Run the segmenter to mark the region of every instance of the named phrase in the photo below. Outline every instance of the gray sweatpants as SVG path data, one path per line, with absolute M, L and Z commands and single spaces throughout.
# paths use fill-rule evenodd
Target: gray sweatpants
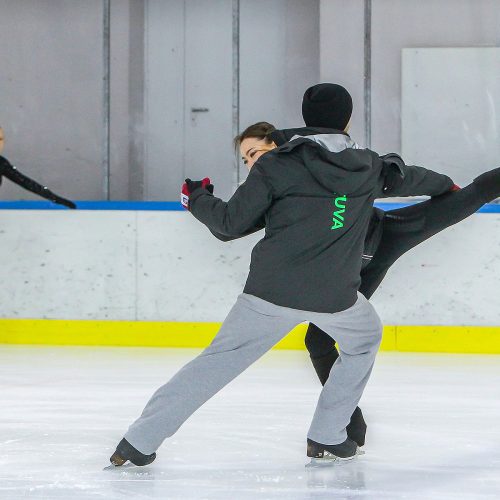
M 346 427 L 359 400 L 370 375 L 381 338 L 382 326 L 378 316 L 371 304 L 360 293 L 356 303 L 348 309 L 337 313 L 317 313 L 278 306 L 251 295 L 241 294 L 211 344 L 197 357 L 186 365 L 167 383 L 157 390 L 147 404 L 141 415 L 130 427 L 125 436 L 126 440 L 145 455 L 155 452 L 166 438 L 172 436 L 185 421 L 202 405 L 264 354 L 298 324 L 309 321 L 337 339 L 340 354 L 321 393 L 308 435 L 312 440 L 324 444 L 337 444 L 346 440 Z

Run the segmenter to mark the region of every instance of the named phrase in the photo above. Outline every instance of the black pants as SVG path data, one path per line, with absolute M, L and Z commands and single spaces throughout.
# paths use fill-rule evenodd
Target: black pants
M 388 270 L 403 254 L 434 235 L 474 214 L 480 207 L 498 195 L 490 194 L 488 198 L 480 184 L 474 182 L 468 186 L 458 191 L 447 193 L 418 204 L 391 211 L 387 211 L 382 221 L 383 226 L 381 239 L 372 259 L 362 270 L 360 292 L 369 300 L 380 284 Z M 329 336 L 315 325 L 310 324 L 305 337 L 305 343 L 310 355 L 314 367 L 322 384 L 327 380 L 331 369 L 338 356 L 334 343 Z M 360 444 L 364 444 L 366 426 L 360 409 L 356 408 L 347 430 L 349 436 Z M 496 169 L 498 174 L 495 178 L 499 183 L 500 169 Z M 487 181 L 491 184 L 491 178 Z

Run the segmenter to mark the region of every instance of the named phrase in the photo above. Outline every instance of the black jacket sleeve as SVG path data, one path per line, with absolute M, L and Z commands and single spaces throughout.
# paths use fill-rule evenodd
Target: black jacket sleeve
M 215 197 L 205 189 L 198 189 L 190 196 L 190 212 L 210 229 L 215 236 L 222 237 L 227 241 L 248 235 L 255 231 L 273 201 L 272 188 L 265 174 L 259 165 L 255 165 L 250 172 L 246 180 L 236 191 L 229 201 L 225 202 Z
M 255 226 L 251 228 L 243 234 L 236 236 L 231 236 L 222 234 L 210 229 L 210 232 L 218 239 L 224 242 L 228 242 L 252 234 L 261 230 L 265 228 L 265 217 L 262 217 L 256 224 Z
M 36 194 L 41 197 L 49 200 L 53 202 L 67 207 L 73 209 L 77 208 L 76 207 L 75 203 L 56 194 L 51 191 L 46 187 L 33 180 L 22 173 L 5 158 L 0 155 L 0 185 L 3 176 L 26 190 Z
M 382 172 L 383 182 L 382 191 L 378 196 L 383 197 L 406 196 L 419 196 L 423 195 L 434 196 L 440 195 L 450 191 L 454 184 L 451 178 L 443 174 L 440 174 L 422 167 L 406 165 L 400 156 L 394 153 L 380 157 L 383 163 Z

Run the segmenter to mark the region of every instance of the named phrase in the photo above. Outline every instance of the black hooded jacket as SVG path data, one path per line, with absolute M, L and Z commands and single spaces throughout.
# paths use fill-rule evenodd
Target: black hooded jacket
M 249 275 L 243 291 L 278 305 L 301 310 L 332 313 L 347 309 L 355 303 L 360 282 L 361 256 L 363 252 L 366 234 L 372 216 L 374 199 L 385 195 L 440 194 L 450 189 L 453 183 L 448 177 L 418 168 L 407 173 L 395 158 L 385 159 L 369 149 L 359 149 L 349 136 L 343 133 L 326 129 L 295 129 L 278 132 L 286 142 L 277 138 L 279 147 L 265 154 L 255 163 L 246 180 L 237 190 L 228 202 L 224 202 L 203 189 L 196 190 L 190 197 L 190 209 L 194 216 L 223 239 L 233 239 L 253 232 L 265 225 L 265 237 L 253 248 Z

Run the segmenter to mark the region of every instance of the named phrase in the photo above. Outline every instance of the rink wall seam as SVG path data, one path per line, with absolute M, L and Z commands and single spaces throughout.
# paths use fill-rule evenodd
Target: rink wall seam
M 0 319 L 0 344 L 109 346 L 204 348 L 210 343 L 220 327 L 221 323 L 184 322 L 110 321 L 80 320 L 20 319 Z M 500 354 L 500 327 L 468 326 L 425 326 L 401 325 L 399 326 L 385 326 L 381 347 L 381 351 L 491 354 Z M 304 337 L 307 325 L 299 325 L 274 347 L 277 349 L 295 350 L 304 349 Z

